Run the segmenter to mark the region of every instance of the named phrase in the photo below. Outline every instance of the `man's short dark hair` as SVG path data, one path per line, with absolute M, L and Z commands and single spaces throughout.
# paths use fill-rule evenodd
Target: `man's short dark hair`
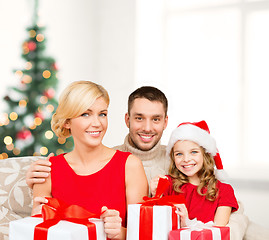
M 144 86 L 137 89 L 133 92 L 130 95 L 128 99 L 128 112 L 130 115 L 130 111 L 132 107 L 134 100 L 138 98 L 144 98 L 150 100 L 148 101 L 153 101 L 160 102 L 163 104 L 165 113 L 165 116 L 167 116 L 168 105 L 168 101 L 164 93 L 158 89 L 154 87 L 150 86 Z

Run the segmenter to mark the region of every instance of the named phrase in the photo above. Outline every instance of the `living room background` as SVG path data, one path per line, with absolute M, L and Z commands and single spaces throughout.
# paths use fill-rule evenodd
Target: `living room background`
M 111 98 L 109 128 L 104 143 L 110 146 L 121 144 L 128 131 L 124 122 L 124 115 L 127 110 L 127 97 L 137 87 L 143 85 L 153 85 L 164 91 L 169 101 L 169 123 L 163 138 L 163 144 L 167 143 L 170 133 L 180 122 L 206 120 L 209 124 L 212 134 L 216 139 L 224 165 L 243 199 L 247 213 L 256 221 L 263 215 L 267 215 L 262 198 L 269 201 L 269 174 L 269 157 L 263 153 L 267 146 L 267 137 L 269 133 L 267 103 L 269 99 L 267 92 L 269 75 L 267 69 L 269 50 L 269 33 L 265 30 L 269 22 L 269 0 L 248 0 L 199 0 L 178 1 L 168 0 L 118 0 L 114 1 L 102 0 L 54 1 L 40 1 L 40 21 L 46 28 L 48 53 L 55 57 L 59 65 L 59 76 L 60 82 L 57 94 L 72 81 L 81 80 L 91 80 L 100 83 L 108 90 Z M 22 66 L 23 62 L 20 56 L 21 45 L 25 37 L 25 28 L 30 24 L 33 1 L 27 0 L 18 0 L 6 1 L 0 0 L 0 30 L 3 35 L 0 40 L 1 52 L 0 59 L 1 81 L 0 98 L 4 98 L 8 86 L 19 84 L 12 71 Z M 252 201 L 256 201 L 256 209 L 251 208 Z M 6 108 L 1 99 L 0 109 Z

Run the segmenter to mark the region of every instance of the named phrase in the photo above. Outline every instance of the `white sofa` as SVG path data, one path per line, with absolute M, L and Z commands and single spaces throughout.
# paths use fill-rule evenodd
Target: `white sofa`
M 44 159 L 44 157 L 34 156 L 29 156 L 25 157 L 18 157 L 5 159 L 0 161 L 0 240 L 8 240 L 9 228 L 9 222 L 13 220 L 19 219 L 28 216 L 30 216 L 32 207 L 32 192 L 27 185 L 25 179 L 27 170 L 32 162 L 42 158 Z M 232 235 L 232 240 L 239 240 L 239 237 L 237 235 L 241 236 L 240 231 L 244 233 L 246 228 L 247 228 L 246 234 L 243 240 L 269 240 L 269 230 L 265 229 L 262 227 L 252 222 L 248 222 L 247 217 L 242 218 L 242 215 L 235 213 L 230 219 L 230 224 L 236 228 Z M 236 226 L 240 223 L 242 229 Z M 237 212 L 243 211 L 243 208 Z M 238 217 L 240 220 L 239 222 Z
M 32 193 L 26 183 L 25 178 L 26 172 L 32 162 L 43 157 L 34 156 L 29 157 L 21 157 L 11 158 L 0 160 L 0 240 L 8 240 L 9 222 L 13 220 L 19 219 L 28 216 L 30 216 L 32 207 Z

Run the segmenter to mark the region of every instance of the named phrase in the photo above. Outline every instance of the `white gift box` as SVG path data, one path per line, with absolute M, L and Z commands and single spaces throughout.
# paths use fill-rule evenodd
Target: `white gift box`
M 152 226 L 153 230 L 147 228 L 149 228 L 148 226 L 144 226 L 147 230 L 152 231 L 152 238 L 146 240 L 167 240 L 169 232 L 172 230 L 172 211 L 174 211 L 171 206 L 160 206 L 156 205 L 154 206 L 153 207 Z M 141 204 L 129 204 L 128 207 L 127 231 L 127 240 L 143 240 L 139 238 L 140 226 L 140 210 Z M 179 229 L 180 227 L 179 217 L 177 215 L 177 225 Z
M 55 225 L 49 228 L 47 240 L 58 240 L 62 239 L 67 240 L 89 240 L 88 235 L 88 228 L 84 225 L 78 224 L 62 220 Z M 34 239 L 34 232 L 35 226 L 43 222 L 43 218 L 31 217 L 27 217 L 19 220 L 11 221 L 9 225 L 9 240 L 30 240 Z M 102 220 L 98 219 L 90 219 L 90 222 L 95 223 L 96 227 L 97 240 L 106 240 L 106 235 L 104 231 L 104 224 Z

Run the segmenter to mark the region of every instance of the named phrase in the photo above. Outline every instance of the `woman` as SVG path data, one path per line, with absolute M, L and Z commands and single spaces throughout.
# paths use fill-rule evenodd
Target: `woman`
M 126 239 L 126 213 L 127 205 L 142 201 L 142 197 L 146 195 L 148 191 L 147 181 L 141 161 L 133 155 L 112 149 L 107 147 L 102 144 L 102 140 L 106 132 L 108 124 L 107 115 L 108 112 L 109 98 L 107 91 L 101 86 L 89 81 L 77 81 L 69 85 L 63 92 L 59 100 L 59 105 L 52 119 L 51 125 L 54 132 L 58 137 L 68 137 L 72 135 L 74 142 L 74 149 L 70 152 L 50 158 L 51 164 L 51 176 L 43 183 L 35 184 L 33 190 L 34 201 L 32 214 L 40 213 L 42 204 L 46 203 L 45 197 L 53 197 L 61 199 L 69 204 L 76 204 L 81 206 L 94 213 L 102 213 L 101 217 L 104 221 L 105 231 L 110 239 Z

